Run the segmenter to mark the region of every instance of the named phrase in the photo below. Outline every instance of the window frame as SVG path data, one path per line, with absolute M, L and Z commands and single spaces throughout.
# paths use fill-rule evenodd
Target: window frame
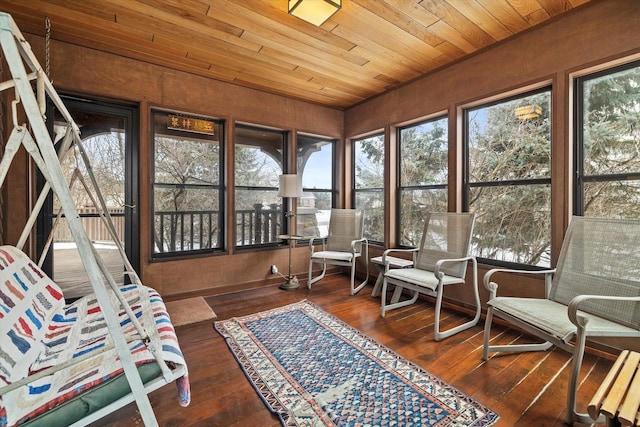
M 640 171 L 635 172 L 589 175 L 585 175 L 584 160 L 585 160 L 584 143 L 584 86 L 586 82 L 592 80 L 609 75 L 636 68 L 640 68 L 640 60 L 636 60 L 626 63 L 579 76 L 574 79 L 573 86 L 575 95 L 573 100 L 575 113 L 573 118 L 574 134 L 573 148 L 574 152 L 573 161 L 574 178 L 573 185 L 573 215 L 580 216 L 585 216 L 585 183 L 592 183 L 618 181 L 640 181 Z
M 236 122 L 234 131 L 233 152 L 234 188 L 234 194 L 235 196 L 233 206 L 234 223 L 237 222 L 237 198 L 238 190 L 243 191 L 279 191 L 279 186 L 272 187 L 264 186 L 242 185 L 237 184 L 236 152 L 237 144 L 237 129 L 242 129 L 259 132 L 263 132 L 280 135 L 282 141 L 281 148 L 282 155 L 280 160 L 281 174 L 291 173 L 288 170 L 288 154 L 289 150 L 288 141 L 289 132 L 285 130 L 252 124 Z M 272 241 L 256 244 L 238 245 L 238 227 L 237 223 L 234 227 L 232 244 L 235 251 L 240 251 L 279 247 L 286 243 L 284 240 L 276 238 Z M 280 198 L 281 211 L 279 217 L 280 225 L 280 229 L 276 236 L 288 234 L 289 226 L 289 220 L 287 213 L 291 208 L 289 198 Z
M 551 191 L 552 176 L 551 175 L 553 160 L 551 156 L 553 144 L 553 123 L 552 119 L 553 97 L 553 88 L 549 83 L 533 89 L 508 95 L 504 97 L 496 97 L 487 102 L 475 103 L 471 106 L 462 108 L 462 202 L 462 210 L 470 213 L 470 197 L 472 188 L 487 188 L 509 186 L 542 185 L 548 185 L 550 194 L 549 206 L 551 210 L 553 195 Z M 471 112 L 539 94 L 548 91 L 550 99 L 550 111 L 549 116 L 550 122 L 549 143 L 550 158 L 549 169 L 549 176 L 545 178 L 513 179 L 498 181 L 480 181 L 470 182 L 470 175 L 469 116 Z M 538 271 L 550 268 L 549 266 L 542 266 L 475 256 L 479 263 L 504 268 Z M 552 245 L 551 226 L 549 232 L 549 245 Z M 551 225 L 551 212 L 550 212 L 549 224 Z M 550 246 L 550 254 L 552 249 Z
M 397 222 L 395 223 L 396 247 L 401 248 L 408 248 L 412 246 L 401 243 L 402 203 L 402 196 L 404 191 L 423 190 L 423 191 L 434 190 L 448 190 L 448 179 L 450 172 L 447 162 L 447 180 L 443 183 L 419 185 L 403 185 L 402 180 L 402 131 L 408 129 L 439 121 L 444 120 L 446 125 L 447 141 L 447 154 L 449 154 L 451 145 L 449 138 L 449 115 L 447 111 L 443 113 L 434 115 L 421 121 L 413 122 L 396 128 L 397 153 L 396 164 L 396 192 L 397 196 L 395 201 Z M 446 208 L 448 208 L 448 193 L 446 196 Z M 417 232 L 422 233 L 422 228 Z
M 383 187 L 372 187 L 358 188 L 357 183 L 357 171 L 356 164 L 357 160 L 356 153 L 356 147 L 359 142 L 364 140 L 378 137 L 382 138 L 384 156 L 386 157 L 387 153 L 385 151 L 385 131 L 378 131 L 366 135 L 351 139 L 351 152 L 352 166 L 351 170 L 352 186 L 352 196 L 351 201 L 354 208 L 358 209 L 357 203 L 357 197 L 359 193 L 380 193 L 384 202 L 385 178 L 386 172 L 384 163 L 385 162 L 383 158 Z M 381 231 L 382 235 L 382 240 L 376 240 L 364 235 L 370 244 L 384 245 L 384 217 L 385 213 L 383 211 L 383 227 Z M 365 228 L 364 232 L 366 233 L 366 210 L 365 213 Z
M 323 146 L 326 145 L 331 145 L 331 155 L 330 164 L 331 170 L 330 174 L 331 180 L 331 188 L 314 188 L 304 187 L 304 176 L 301 177 L 303 187 L 302 192 L 326 193 L 330 194 L 331 209 L 336 206 L 338 194 L 337 183 L 337 172 L 336 168 L 338 156 L 337 149 L 338 145 L 336 139 L 332 138 L 302 133 L 297 133 L 296 138 L 296 169 L 298 174 L 303 174 L 300 157 L 302 153 L 300 147 L 300 139 L 305 138 L 317 143 L 324 142 Z M 311 236 L 302 238 L 296 243 L 299 244 L 309 240 Z M 301 205 L 301 198 L 297 198 L 297 209 L 304 208 Z M 296 219 L 296 234 L 300 234 L 299 224 Z M 313 236 L 316 237 L 326 237 L 324 236 Z
M 150 168 L 151 188 L 150 213 L 152 226 L 150 230 L 151 252 L 151 260 L 161 260 L 224 252 L 226 248 L 226 227 L 225 204 L 226 197 L 225 184 L 225 146 L 226 124 L 225 120 L 193 113 L 177 112 L 159 108 L 152 108 L 150 112 L 151 124 L 150 140 L 151 148 L 150 153 L 151 157 Z M 167 116 L 171 114 L 191 118 L 212 121 L 220 130 L 218 137 L 219 154 L 218 159 L 218 183 L 209 185 L 201 184 L 189 184 L 184 186 L 190 188 L 208 188 L 215 189 L 219 194 L 217 206 L 218 214 L 218 245 L 210 248 L 162 252 L 155 252 L 155 218 L 156 214 L 155 201 L 155 189 L 172 186 L 168 183 L 157 183 L 155 178 L 156 164 L 156 128 L 155 119 L 156 115 L 163 115 Z M 174 187 L 180 185 L 175 183 Z

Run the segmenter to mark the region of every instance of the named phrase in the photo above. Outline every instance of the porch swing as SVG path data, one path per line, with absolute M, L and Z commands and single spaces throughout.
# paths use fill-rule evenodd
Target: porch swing
M 0 246 L 0 426 L 27 425 L 86 425 L 134 401 L 146 426 L 158 426 L 148 395 L 152 391 L 176 381 L 180 406 L 188 406 L 190 399 L 187 367 L 171 322 L 161 297 L 154 289 L 144 286 L 127 257 L 92 171 L 78 128 L 10 15 L 0 12 L 0 45 L 12 79 L 0 83 L 0 93 L 13 88 L 16 93 L 11 108 L 13 126 L 0 159 L 0 188 L 4 185 L 12 160 L 22 145 L 46 181 L 16 246 Z M 62 206 L 55 224 L 64 214 L 94 292 L 66 306 L 62 290 L 40 269 L 44 256 L 36 264 L 22 252 L 50 189 Z M 98 210 L 100 218 L 113 238 L 132 284 L 118 287 L 84 229 L 69 189 L 78 178 Z M 45 123 L 45 99 L 47 95 L 64 119 L 66 130 L 52 140 Z M 79 153 L 92 187 L 77 172 L 67 183 L 60 163 L 72 150 Z M 20 105 L 29 125 L 17 123 Z M 50 235 L 45 248 L 45 254 L 53 240 Z

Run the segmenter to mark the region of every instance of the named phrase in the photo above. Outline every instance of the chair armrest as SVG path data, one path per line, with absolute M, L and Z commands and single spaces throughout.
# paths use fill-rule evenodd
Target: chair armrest
M 384 260 L 387 255 L 393 252 L 400 252 L 409 253 L 416 252 L 420 249 L 418 248 L 391 248 L 384 251 L 382 256 L 383 260 Z
M 385 272 L 389 270 L 389 262 L 386 261 L 387 256 L 392 256 L 388 254 L 390 254 L 394 252 L 407 253 L 413 253 L 413 261 L 415 265 L 415 258 L 417 251 L 418 253 L 419 248 L 391 248 L 386 250 L 385 250 L 382 255 L 382 262 L 385 268 Z
M 359 238 L 361 239 L 356 239 L 351 241 L 351 250 L 354 255 L 356 252 L 355 246 L 359 243 L 363 243 L 366 245 L 367 249 L 367 255 L 368 253 L 368 240 L 365 238 Z
M 316 236 L 313 236 L 309 237 L 309 244 L 310 254 L 313 255 L 315 249 L 314 245 L 314 241 L 318 239 L 322 239 L 322 250 L 325 250 L 326 246 L 326 239 L 322 237 Z
M 568 306 L 568 315 L 571 322 L 581 329 L 585 329 L 589 320 L 587 316 L 579 315 L 577 312 L 581 304 L 588 300 L 598 300 L 621 301 L 636 301 L 640 302 L 640 296 L 633 297 L 629 297 L 605 295 L 578 295 L 571 300 Z
M 440 259 L 436 262 L 434 270 L 434 274 L 436 278 L 440 279 L 443 277 L 444 273 L 440 272 L 440 270 L 443 264 L 450 263 L 468 261 L 476 258 L 473 256 L 466 256 L 468 257 L 454 258 L 444 258 Z
M 540 270 L 529 270 L 497 268 L 489 270 L 484 276 L 483 279 L 483 283 L 485 287 L 490 293 L 489 299 L 495 298 L 497 293 L 498 285 L 497 283 L 490 281 L 491 276 L 496 273 L 500 272 L 505 273 L 512 273 L 534 275 L 538 275 L 543 274 L 545 277 L 545 297 L 548 297 L 551 281 L 551 276 L 555 273 L 556 269 Z

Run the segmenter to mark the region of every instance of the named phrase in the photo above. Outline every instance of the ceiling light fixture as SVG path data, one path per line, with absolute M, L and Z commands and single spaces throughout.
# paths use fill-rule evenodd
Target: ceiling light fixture
M 537 105 L 523 105 L 525 106 L 515 107 L 515 114 L 517 118 L 523 120 L 537 118 L 542 114 L 542 110 L 541 106 Z
M 289 14 L 299 18 L 315 25 L 320 26 L 341 8 L 342 4 L 342 0 L 289 0 L 288 10 Z

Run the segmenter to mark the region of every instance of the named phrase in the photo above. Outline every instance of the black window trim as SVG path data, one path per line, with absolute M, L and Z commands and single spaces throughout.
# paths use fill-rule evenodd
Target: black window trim
M 469 182 L 470 161 L 469 156 L 469 128 L 468 124 L 469 118 L 469 114 L 477 110 L 490 107 L 545 92 L 548 92 L 552 98 L 553 92 L 553 87 L 549 84 L 535 89 L 522 92 L 502 98 L 498 98 L 486 103 L 476 104 L 467 108 L 462 108 L 462 126 L 463 130 L 462 151 L 463 160 L 462 165 L 462 210 L 469 213 L 469 188 L 492 187 L 496 187 L 508 185 L 551 185 L 552 178 L 535 178 L 518 180 L 496 181 L 481 181 Z M 494 267 L 532 271 L 539 271 L 549 269 L 547 267 L 532 265 L 481 257 L 476 257 L 479 264 Z M 550 144 L 553 145 L 553 130 L 550 136 L 551 137 Z M 551 157 L 550 162 L 550 172 L 552 169 L 553 159 Z M 551 106 L 553 107 L 553 101 L 551 98 Z
M 574 129 L 574 135 L 573 148 L 574 150 L 573 163 L 575 178 L 573 189 L 573 215 L 580 216 L 584 216 L 584 184 L 592 182 L 621 181 L 640 180 L 640 171 L 635 173 L 619 173 L 603 175 L 584 175 L 584 138 L 583 140 L 584 115 L 583 107 L 584 103 L 584 82 L 631 69 L 640 67 L 640 60 L 635 60 L 630 62 L 577 77 L 574 80 L 574 111 L 575 111 L 573 123 Z
M 400 223 L 402 210 L 401 211 L 402 195 L 403 190 L 446 190 L 448 187 L 448 182 L 435 184 L 417 185 L 411 185 L 403 186 L 401 181 L 402 143 L 401 132 L 406 129 L 441 120 L 446 119 L 448 128 L 449 122 L 449 115 L 447 111 L 443 113 L 435 115 L 423 120 L 406 124 L 396 128 L 397 153 L 396 160 L 396 192 L 397 196 L 395 202 L 396 211 L 395 234 L 396 238 L 395 247 L 400 248 L 408 248 L 412 247 L 399 242 L 401 227 Z M 450 142 L 447 136 L 448 144 L 450 148 Z M 447 173 L 449 176 L 449 169 Z
M 382 193 L 384 198 L 384 187 L 377 187 L 357 188 L 356 183 L 356 169 L 355 165 L 356 159 L 356 142 L 375 137 L 382 137 L 383 141 L 385 140 L 385 132 L 382 130 L 351 139 L 352 163 L 351 173 L 352 183 L 352 195 L 351 199 L 352 206 L 356 206 L 357 193 Z M 369 244 L 379 245 L 384 246 L 384 241 L 380 241 L 367 238 Z M 382 231 L 384 240 L 384 228 Z
M 208 255 L 226 252 L 226 211 L 225 207 L 226 193 L 226 182 L 225 178 L 226 174 L 225 150 L 226 120 L 210 116 L 195 113 L 179 112 L 163 108 L 151 108 L 150 113 L 150 146 L 151 144 L 150 155 L 151 199 L 150 204 L 150 216 L 152 223 L 150 239 L 152 248 L 154 247 L 154 241 L 155 201 L 154 191 L 157 187 L 161 188 L 182 186 L 184 188 L 217 188 L 219 196 L 218 201 L 219 245 L 215 248 L 155 253 L 152 249 L 151 254 L 151 260 L 156 261 L 180 259 L 203 255 Z M 220 159 L 218 185 L 189 184 L 171 184 L 159 182 L 155 183 L 155 114 L 175 114 L 212 121 L 220 127 L 219 144 Z

